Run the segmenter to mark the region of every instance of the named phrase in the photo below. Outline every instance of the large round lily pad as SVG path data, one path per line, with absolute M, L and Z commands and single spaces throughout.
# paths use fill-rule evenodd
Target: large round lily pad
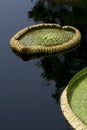
M 85 68 L 75 75 L 70 81 L 68 85 L 64 91 L 63 92 L 61 98 L 61 108 L 63 113 L 65 117 L 74 129 L 79 130 L 87 130 L 87 67 Z
M 57 24 L 48 24 L 44 23 L 44 24 L 33 25 L 25 28 L 24 29 L 20 31 L 11 38 L 10 43 L 10 44 L 12 48 L 13 49 L 21 53 L 22 54 L 30 54 L 28 55 L 33 54 L 44 53 L 49 54 L 61 52 L 72 48 L 78 44 L 81 38 L 81 34 L 80 34 L 79 30 L 74 27 L 70 26 L 66 26 L 62 27 Z

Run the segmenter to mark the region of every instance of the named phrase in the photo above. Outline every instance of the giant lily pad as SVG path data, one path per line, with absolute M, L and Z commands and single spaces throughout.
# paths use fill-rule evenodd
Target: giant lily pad
M 63 113 L 65 117 L 74 129 L 79 130 L 87 130 L 87 67 L 85 68 L 75 75 L 70 81 L 68 85 L 63 92 L 61 98 L 61 108 Z
M 78 44 L 81 38 L 81 36 L 79 30 L 74 27 L 70 26 L 66 26 L 62 27 L 57 24 L 45 24 L 45 23 L 43 24 L 34 25 L 24 28 L 24 29 L 20 31 L 11 38 L 10 43 L 10 44 L 12 48 L 13 49 L 21 53 L 22 54 L 29 54 L 27 55 L 34 54 L 42 53 L 51 54 L 61 52 L 72 48 Z

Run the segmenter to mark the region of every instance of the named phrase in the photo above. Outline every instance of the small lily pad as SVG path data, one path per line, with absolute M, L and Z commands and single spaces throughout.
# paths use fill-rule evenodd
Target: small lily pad
M 79 130 L 87 130 L 87 67 L 85 68 L 75 75 L 70 81 L 67 87 L 63 92 L 62 96 L 61 97 L 61 108 L 63 113 L 65 117 L 72 126 L 74 129 Z
M 20 31 L 11 38 L 10 43 L 10 44 L 12 48 L 13 49 L 21 53 L 22 54 L 29 54 L 27 55 L 33 54 L 37 54 L 42 53 L 51 54 L 60 52 L 65 51 L 72 48 L 78 44 L 81 38 L 81 34 L 80 34 L 79 30 L 74 27 L 70 26 L 66 26 L 62 27 L 57 24 L 48 24 L 44 23 L 44 24 L 33 25 L 25 28 L 24 29 Z
M 43 28 L 35 30 L 33 30 L 29 32 L 20 38 L 19 41 L 26 46 L 32 46 L 36 45 L 37 47 L 37 45 L 46 46 L 51 47 L 49 46 L 54 46 L 62 44 L 65 42 L 67 42 L 71 39 L 73 38 L 74 34 L 74 32 L 69 31 L 61 29 L 56 28 L 52 29 L 54 28 L 49 28 L 49 27 L 47 28 Z

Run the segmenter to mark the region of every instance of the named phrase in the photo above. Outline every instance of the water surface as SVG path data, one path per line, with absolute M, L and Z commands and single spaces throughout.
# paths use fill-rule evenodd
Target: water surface
M 77 72 L 87 65 L 87 39 L 86 37 L 87 33 L 86 28 L 87 30 L 87 13 L 85 10 L 78 7 L 57 4 L 46 1 L 32 0 L 33 1 L 27 0 L 20 1 L 14 0 L 16 1 L 8 0 L 1 0 L 0 3 L 0 47 L 0 71 L 1 69 L 0 76 L 0 129 L 3 130 L 25 130 L 23 129 L 30 130 L 28 129 L 35 130 L 35 129 L 42 130 L 71 130 L 70 126 L 66 121 L 61 112 L 60 105 L 60 99 L 61 93 L 68 83 L 68 82 L 76 72 Z M 70 52 L 64 54 L 60 54 L 55 56 L 38 58 L 31 58 L 31 60 L 24 61 L 21 57 L 16 56 L 12 51 L 9 45 L 10 38 L 16 33 L 20 30 L 30 25 L 44 22 L 51 22 L 57 23 L 61 25 L 65 25 L 67 24 L 72 25 L 76 27 L 81 30 L 82 36 L 82 40 L 80 46 L 76 49 Z M 84 14 L 79 16 L 80 13 Z M 78 13 L 78 18 L 77 16 Z

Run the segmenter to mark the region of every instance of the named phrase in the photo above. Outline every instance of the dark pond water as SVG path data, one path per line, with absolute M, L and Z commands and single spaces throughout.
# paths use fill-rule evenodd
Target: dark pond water
M 86 4 L 82 6 L 77 6 L 71 2 L 71 5 L 62 4 L 56 3 L 51 0 L 0 0 L 0 129 L 3 130 L 49 130 L 71 130 L 71 128 L 63 116 L 60 107 L 60 97 L 63 90 L 66 86 L 71 78 L 80 70 L 86 66 L 87 66 L 87 11 Z M 82 37 L 81 43 L 79 47 L 72 51 L 64 54 L 59 54 L 55 56 L 38 58 L 34 58 L 25 60 L 15 55 L 12 51 L 9 45 L 10 38 L 17 32 L 25 27 L 30 25 L 44 22 L 57 23 L 61 25 L 72 25 L 76 27 L 81 31 Z

